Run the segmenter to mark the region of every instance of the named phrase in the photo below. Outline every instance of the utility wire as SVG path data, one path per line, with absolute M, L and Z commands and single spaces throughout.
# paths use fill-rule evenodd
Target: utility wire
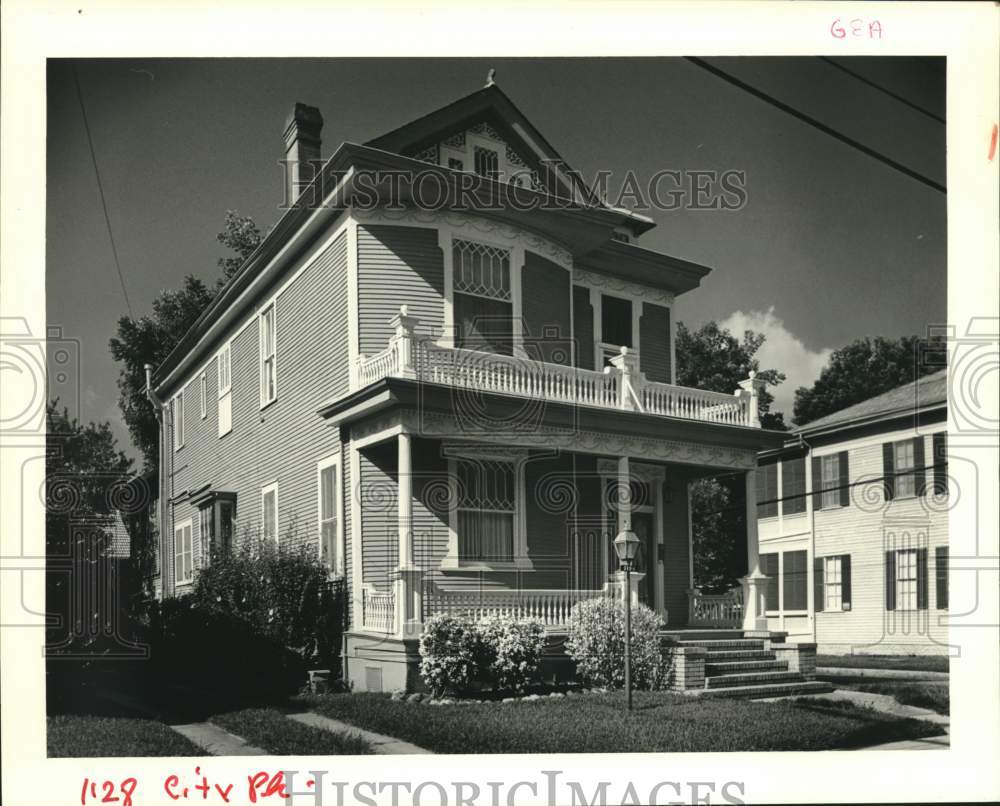
M 721 69 L 700 58 L 694 57 L 684 57 L 690 62 L 727 82 L 832 137 L 925 185 L 942 193 L 948 192 L 945 186 L 842 133 L 803 112 L 752 86 Z
M 106 203 L 103 187 L 82 93 L 77 71 L 74 65 L 73 73 L 78 99 L 82 115 L 92 162 L 94 169 L 102 207 L 118 278 L 130 317 L 134 318 L 123 275 Z
M 920 113 L 942 124 L 947 124 L 945 119 L 914 103 L 860 74 L 848 68 L 828 57 L 821 56 L 817 58 L 835 68 L 851 76 L 857 80 Z

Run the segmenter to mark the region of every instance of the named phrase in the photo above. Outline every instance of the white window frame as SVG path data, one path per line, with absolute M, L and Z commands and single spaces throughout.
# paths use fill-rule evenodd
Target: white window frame
M 279 490 L 279 486 L 277 480 L 261 487 L 261 534 L 262 538 L 267 539 L 267 525 L 264 520 L 265 514 L 265 500 L 268 494 L 273 493 L 274 497 L 274 533 L 272 537 L 276 544 L 280 544 Z
M 277 399 L 277 388 L 278 387 L 276 353 L 277 335 L 276 298 L 272 300 L 262 307 L 258 315 L 260 400 L 260 409 L 265 408 Z M 268 389 L 266 370 L 269 361 L 273 380 L 272 389 Z M 270 314 L 270 326 L 268 332 L 271 336 L 270 352 L 265 328 L 265 324 Z
M 912 498 L 917 496 L 916 461 L 915 443 L 912 438 L 893 442 L 893 473 L 895 478 L 894 482 L 893 499 L 899 499 Z M 900 459 L 900 452 L 909 455 L 908 464 L 903 464 Z M 904 485 L 909 488 L 904 490 Z
M 895 560 L 896 611 L 918 611 L 918 550 L 914 549 L 901 549 L 896 551 Z
M 217 391 L 218 436 L 222 437 L 231 432 L 232 428 L 232 342 L 227 342 L 216 355 Z M 225 373 L 222 372 L 225 366 Z
M 200 405 L 200 415 L 201 419 L 207 419 L 207 400 L 208 396 L 207 391 L 207 372 L 202 372 L 200 376 L 200 390 L 199 388 L 200 395 L 199 399 Z
M 840 461 L 839 452 L 820 456 L 820 483 L 823 490 L 821 494 L 820 509 L 831 509 L 840 507 Z M 830 465 L 835 468 L 835 476 L 831 479 L 827 477 L 827 469 Z M 829 484 L 833 485 L 832 489 L 826 489 Z
M 317 461 L 317 522 L 318 544 L 318 558 L 323 561 L 323 525 L 325 521 L 323 510 L 323 488 L 322 481 L 323 471 L 334 468 L 333 506 L 334 510 L 332 518 L 335 522 L 334 548 L 335 554 L 330 568 L 331 572 L 337 575 L 344 575 L 344 542 L 342 468 L 341 457 L 339 453 Z
M 842 554 L 823 557 L 823 590 L 824 612 L 838 612 L 843 610 L 843 571 Z
M 448 482 L 450 495 L 448 552 L 441 560 L 441 568 L 457 568 L 479 570 L 529 569 L 533 567 L 528 555 L 526 525 L 525 465 L 529 455 L 522 451 L 484 451 L 464 449 L 451 451 L 446 446 Z M 513 556 L 511 561 L 464 560 L 459 554 L 458 511 L 459 493 L 457 479 L 457 460 L 473 461 L 488 460 L 509 462 L 513 465 L 515 502 L 513 525 Z
M 172 399 L 171 408 L 173 431 L 173 446 L 175 451 L 179 451 L 184 447 L 185 441 L 185 392 L 183 389 Z
M 193 519 L 189 518 L 174 524 L 174 583 L 175 587 L 190 585 L 194 580 L 193 524 Z M 188 562 L 188 575 L 183 574 L 185 555 Z M 187 531 L 187 549 L 184 548 L 184 531 Z

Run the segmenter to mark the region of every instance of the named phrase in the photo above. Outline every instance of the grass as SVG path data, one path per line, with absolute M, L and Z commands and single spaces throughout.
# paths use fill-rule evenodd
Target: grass
M 946 715 L 950 713 L 950 703 L 949 688 L 947 684 L 901 681 L 881 681 L 875 682 L 852 682 L 847 684 L 837 683 L 843 688 L 850 688 L 858 691 L 889 695 L 902 704 L 930 709 L 937 713 Z
M 891 717 L 869 709 L 848 709 L 821 701 L 801 703 L 764 703 L 727 699 L 696 699 L 664 693 L 636 692 L 634 712 L 627 714 L 621 692 L 502 704 L 449 706 L 431 706 L 395 701 L 378 694 L 333 695 L 303 698 L 311 710 L 370 730 L 391 735 L 439 753 L 658 752 L 809 750 L 862 747 L 901 739 L 940 735 L 941 727 L 923 721 Z
M 831 655 L 819 654 L 816 659 L 817 667 L 861 668 L 945 672 L 949 672 L 949 658 L 945 656 L 915 655 L 911 656 L 879 655 Z
M 353 733 L 339 733 L 309 726 L 290 719 L 275 709 L 254 708 L 215 715 L 210 721 L 220 727 L 275 755 L 355 755 L 370 754 L 374 751 L 365 740 Z
M 162 723 L 153 720 L 129 718 L 67 715 L 47 717 L 47 749 L 49 757 L 137 757 L 160 756 L 204 756 L 204 751 Z

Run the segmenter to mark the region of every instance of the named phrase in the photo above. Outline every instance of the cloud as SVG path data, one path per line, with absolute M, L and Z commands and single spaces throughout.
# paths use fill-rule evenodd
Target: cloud
M 827 348 L 816 351 L 809 350 L 800 339 L 787 329 L 782 319 L 775 316 L 773 306 L 766 311 L 737 311 L 718 323 L 738 337 L 747 329 L 764 334 L 767 338 L 757 354 L 762 369 L 774 368 L 786 374 L 786 380 L 777 387 L 770 390 L 776 397 L 771 409 L 784 412 L 786 422 L 790 423 L 793 407 L 795 389 L 801 386 L 811 387 L 830 358 L 832 350 Z

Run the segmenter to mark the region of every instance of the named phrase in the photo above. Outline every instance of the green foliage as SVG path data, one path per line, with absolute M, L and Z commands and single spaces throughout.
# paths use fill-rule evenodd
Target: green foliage
M 939 339 L 923 340 L 917 336 L 904 336 L 895 340 L 866 337 L 853 342 L 834 352 L 812 388 L 800 387 L 795 392 L 793 423 L 800 426 L 913 381 L 920 377 L 940 370 L 945 366 L 946 354 L 943 341 Z
M 224 228 L 217 236 L 218 242 L 233 252 L 233 256 L 218 259 L 218 265 L 222 272 L 222 277 L 219 282 L 220 286 L 231 278 L 261 243 L 263 236 L 254 221 L 249 217 L 241 217 L 236 210 L 227 210 Z
M 425 684 L 434 694 L 439 696 L 446 692 L 461 694 L 469 690 L 483 659 L 483 652 L 480 634 L 476 626 L 470 619 L 442 614 L 435 614 L 425 621 L 419 643 L 419 649 L 421 657 L 420 674 Z
M 486 670 L 495 688 L 499 690 L 521 692 L 534 680 L 539 670 L 545 643 L 545 632 L 543 624 L 536 619 L 515 619 L 497 616 L 481 620 L 477 626 L 486 658 Z
M 693 481 L 689 484 L 694 562 L 694 584 L 707 593 L 722 593 L 733 587 L 739 578 L 746 573 L 746 524 L 744 500 L 745 492 L 742 476 L 729 476 L 718 478 L 702 478 Z
M 603 597 L 580 602 L 572 609 L 566 649 L 567 653 L 576 663 L 578 675 L 591 685 L 610 688 L 621 688 L 624 684 L 624 666 L 625 606 L 618 598 Z M 631 663 L 633 685 L 637 688 L 658 688 L 661 683 L 662 661 L 658 631 L 663 626 L 662 621 L 650 608 L 640 604 L 632 607 Z

